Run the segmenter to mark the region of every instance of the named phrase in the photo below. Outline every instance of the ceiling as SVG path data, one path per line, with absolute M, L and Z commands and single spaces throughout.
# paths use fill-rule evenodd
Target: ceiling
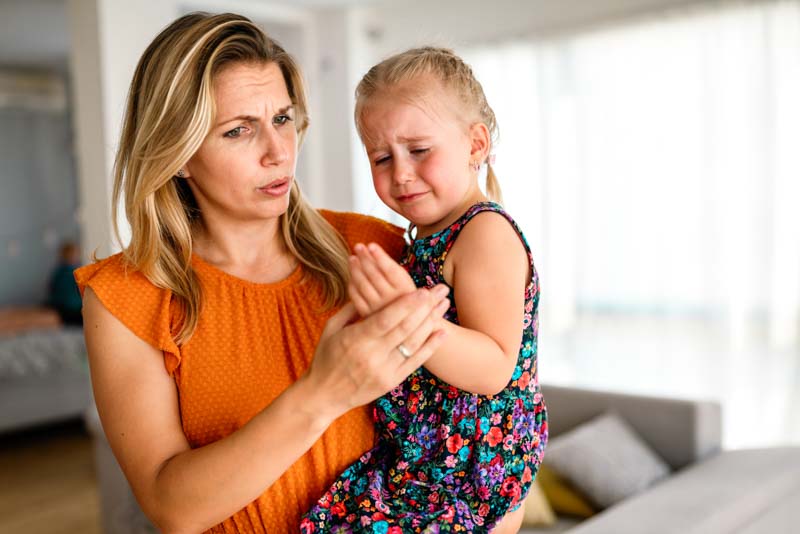
M 66 0 L 0 0 L 0 68 L 8 68 L 32 70 L 65 70 L 67 66 L 69 40 L 66 11 Z M 378 3 L 386 0 L 270 0 L 271 3 L 280 3 L 317 8 L 343 7 Z

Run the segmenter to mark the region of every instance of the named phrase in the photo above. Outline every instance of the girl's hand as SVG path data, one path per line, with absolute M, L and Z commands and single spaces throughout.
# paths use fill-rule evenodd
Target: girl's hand
M 314 408 L 326 413 L 331 421 L 350 409 L 370 402 L 392 389 L 427 360 L 441 344 L 444 334 L 437 327 L 449 304 L 447 298 L 448 289 L 444 286 L 438 286 L 430 290 L 420 289 L 402 296 L 362 321 L 352 323 L 358 317 L 354 304 L 348 304 L 331 318 L 324 329 L 308 374 L 304 378 L 312 382 L 308 390 L 320 393 Z M 411 355 L 406 358 L 397 348 L 401 343 Z
M 369 245 L 357 244 L 354 248 L 355 254 L 349 257 L 351 279 L 348 289 L 349 295 L 356 309 L 361 317 L 366 317 L 382 309 L 388 304 L 401 296 L 416 291 L 415 284 L 406 270 L 390 257 L 378 244 L 370 243 Z

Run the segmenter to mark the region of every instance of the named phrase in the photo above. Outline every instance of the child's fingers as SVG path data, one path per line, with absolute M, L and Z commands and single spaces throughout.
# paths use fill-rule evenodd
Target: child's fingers
M 363 318 L 371 314 L 371 309 L 366 301 L 360 294 L 355 286 L 349 283 L 348 288 L 348 294 L 359 315 Z
M 380 305 L 385 304 L 392 300 L 397 296 L 397 292 L 383 273 L 365 246 L 359 244 L 355 249 L 361 270 L 366 278 L 378 295 L 380 299 Z
M 351 298 L 355 297 L 353 301 L 360 313 L 364 312 L 368 314 L 381 308 L 383 300 L 364 272 L 363 263 L 355 256 L 350 256 L 349 261 L 351 276 L 349 287 L 349 292 L 351 292 Z
M 368 251 L 383 275 L 383 276 L 395 290 L 401 290 L 404 292 L 409 292 L 416 289 L 415 284 L 405 269 L 383 250 L 381 246 L 375 243 L 370 243 L 367 247 Z

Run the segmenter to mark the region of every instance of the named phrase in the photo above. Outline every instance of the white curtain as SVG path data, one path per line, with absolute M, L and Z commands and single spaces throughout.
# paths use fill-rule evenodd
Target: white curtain
M 542 280 L 542 373 L 554 381 L 715 398 L 726 402 L 726 444 L 734 446 L 800 439 L 800 424 L 791 413 L 800 408 L 798 346 L 800 319 L 800 92 L 800 1 L 767 1 L 755 3 L 721 2 L 595 27 L 542 40 L 459 50 L 476 71 L 501 124 L 496 167 L 509 211 L 520 221 L 533 247 Z M 743 431 L 739 417 L 754 398 L 753 387 L 760 402 L 776 409 L 755 415 L 767 428 L 756 437 Z

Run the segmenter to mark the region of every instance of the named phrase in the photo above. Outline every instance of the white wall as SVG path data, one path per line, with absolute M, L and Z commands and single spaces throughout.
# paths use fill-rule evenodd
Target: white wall
M 354 86 L 370 65 L 390 53 L 424 43 L 442 44 L 456 48 L 482 42 L 541 36 L 602 24 L 675 6 L 703 3 L 707 0 L 495 0 L 490 6 L 483 0 L 413 0 L 377 3 L 359 7 L 300 8 L 289 0 L 268 2 L 252 0 L 142 0 L 127 3 L 114 0 L 68 0 L 68 16 L 71 39 L 70 63 L 73 83 L 83 237 L 88 253 L 97 248 L 101 257 L 114 250 L 110 220 L 111 169 L 121 124 L 127 90 L 136 62 L 150 40 L 175 17 L 192 10 L 233 11 L 249 16 L 276 35 L 298 59 L 309 82 L 312 125 L 299 162 L 298 179 L 313 204 L 335 209 L 357 209 L 386 216 L 371 190 L 366 161 L 354 130 L 352 118 Z

